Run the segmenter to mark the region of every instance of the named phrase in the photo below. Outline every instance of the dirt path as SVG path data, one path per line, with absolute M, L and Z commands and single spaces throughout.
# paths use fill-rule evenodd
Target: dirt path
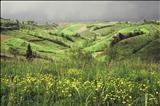
M 79 33 L 83 32 L 87 30 L 86 26 L 81 27 L 78 31 L 78 33 Z
M 11 37 L 7 35 L 1 34 L 1 42 L 6 40 L 10 38 L 11 38 Z

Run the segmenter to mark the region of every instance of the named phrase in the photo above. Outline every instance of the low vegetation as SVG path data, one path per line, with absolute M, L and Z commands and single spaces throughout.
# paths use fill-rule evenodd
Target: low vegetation
M 135 106 L 159 106 L 160 102 L 160 70 L 159 65 L 160 55 L 160 30 L 159 21 L 155 20 L 151 21 L 137 22 L 99 22 L 73 23 L 61 24 L 57 23 L 40 25 L 33 21 L 17 21 L 1 18 L 1 94 L 1 106 L 37 106 L 41 105 L 46 106 L 50 105 L 59 106 Z

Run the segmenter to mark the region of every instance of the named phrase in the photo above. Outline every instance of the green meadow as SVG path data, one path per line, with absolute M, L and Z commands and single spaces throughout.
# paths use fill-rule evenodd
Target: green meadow
M 160 20 L 151 20 L 135 22 L 85 22 L 61 23 L 39 24 L 33 21 L 28 21 L 10 20 L 1 18 L 1 94 L 1 105 L 4 106 L 160 106 L 160 69 L 159 65 L 160 59 Z M 27 56 L 29 50 L 33 52 L 29 54 L 29 59 Z

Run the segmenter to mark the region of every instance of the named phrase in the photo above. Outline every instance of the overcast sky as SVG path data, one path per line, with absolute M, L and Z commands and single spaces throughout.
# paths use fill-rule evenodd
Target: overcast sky
M 159 19 L 160 17 L 160 1 L 1 1 L 1 17 L 6 18 L 16 19 L 27 20 L 35 20 L 40 22 L 43 21 L 72 21 L 137 21 L 147 19 Z

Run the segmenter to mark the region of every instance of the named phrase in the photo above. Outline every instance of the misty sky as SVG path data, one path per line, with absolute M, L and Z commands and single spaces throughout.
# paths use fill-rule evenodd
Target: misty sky
M 53 21 L 104 21 L 137 21 L 147 19 L 159 19 L 160 17 L 160 1 L 1 1 L 1 17 L 6 18 L 14 19 L 27 20 L 35 20 L 40 22 Z

